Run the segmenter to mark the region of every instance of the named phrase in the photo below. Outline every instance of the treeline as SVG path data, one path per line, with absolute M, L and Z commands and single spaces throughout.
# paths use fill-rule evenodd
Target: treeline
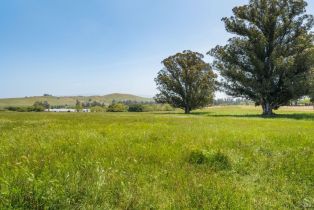
M 302 98 L 298 100 L 291 100 L 288 106 L 314 106 L 314 96 L 312 101 L 311 102 L 311 98 L 305 97 Z
M 229 98 L 223 98 L 221 99 L 216 99 L 213 101 L 213 105 L 219 106 L 220 105 L 252 105 L 255 103 L 251 101 L 246 99 L 236 98 L 237 99 Z
M 107 107 L 95 107 L 91 108 L 91 112 L 149 112 L 168 111 L 174 111 L 175 109 L 171 106 L 168 104 L 131 104 L 127 105 L 122 103 L 115 103 L 117 104 L 112 104 Z
M 80 103 L 78 100 L 76 103 L 76 107 L 75 107 L 78 112 L 82 109 L 90 109 L 92 113 L 93 112 L 144 112 L 165 111 L 173 111 L 174 109 L 173 107 L 168 104 L 158 104 L 154 102 L 146 102 L 139 101 L 141 102 L 129 100 L 119 101 L 113 100 L 111 104 L 107 106 L 107 105 L 94 102 L 90 104 L 88 103 Z
M 233 99 L 235 98 L 223 98 L 219 99 L 216 99 L 213 101 L 213 105 L 216 106 L 220 106 L 237 105 L 254 105 L 254 102 L 250 100 L 246 99 L 239 98 Z M 313 102 L 311 102 L 311 99 L 307 97 L 303 97 L 301 99 L 295 100 L 291 100 L 288 104 L 287 102 L 286 106 L 313 106 Z
M 110 103 L 113 104 L 123 104 L 128 106 L 131 105 L 139 104 L 144 105 L 150 105 L 157 104 L 153 101 L 145 101 L 127 100 L 122 100 L 120 101 L 114 100 Z M 103 107 L 108 106 L 108 104 L 103 102 L 92 101 L 84 102 L 80 102 L 78 99 L 76 102 L 76 105 L 81 104 L 79 105 L 86 109 L 98 106 Z
M 42 101 L 37 101 L 31 106 L 11 106 L 5 107 L 5 110 L 11 111 L 22 112 L 42 112 L 46 109 L 49 109 L 50 107 L 49 103 L 47 101 L 41 102 Z
M 78 112 L 80 112 L 84 109 L 88 109 L 92 112 L 145 112 L 170 111 L 174 111 L 174 109 L 171 105 L 167 104 L 158 104 L 152 101 L 138 101 L 129 100 L 119 101 L 113 100 L 111 104 L 109 105 L 97 101 L 81 102 L 77 100 L 75 105 L 51 105 L 46 101 L 40 102 L 42 101 L 37 101 L 31 106 L 8 106 L 3 109 L 8 111 L 23 112 L 42 112 L 49 109 L 74 109 Z

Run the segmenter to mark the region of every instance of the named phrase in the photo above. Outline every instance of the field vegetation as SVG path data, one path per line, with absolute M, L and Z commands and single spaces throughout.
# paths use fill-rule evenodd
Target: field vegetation
M 305 110 L 286 108 L 280 109 L 276 118 L 261 118 L 259 109 L 251 106 L 235 106 L 231 107 L 215 107 L 194 112 L 190 115 L 185 115 L 180 112 L 137 113 L 34 113 L 0 112 L 0 209 L 175 209 L 305 209 L 314 207 L 314 113 L 312 108 Z

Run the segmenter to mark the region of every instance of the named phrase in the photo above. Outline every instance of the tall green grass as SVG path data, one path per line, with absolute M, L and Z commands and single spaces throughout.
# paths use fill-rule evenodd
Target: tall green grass
M 314 114 L 310 111 L 297 113 L 299 117 L 289 111 L 281 111 L 278 119 L 264 119 L 257 116 L 259 109 L 242 107 L 226 108 L 222 107 L 196 112 L 189 116 L 176 113 L 63 113 L 12 113 L 0 112 L 0 209 L 301 209 L 314 207 Z M 205 161 L 193 161 L 199 158 Z

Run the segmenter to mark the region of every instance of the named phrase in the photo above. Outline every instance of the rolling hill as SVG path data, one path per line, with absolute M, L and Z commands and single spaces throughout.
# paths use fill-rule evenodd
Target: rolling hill
M 133 100 L 131 101 L 145 102 L 149 102 L 154 100 L 151 98 L 146 98 L 129 94 L 125 94 L 115 93 L 114 94 L 110 94 L 102 96 L 64 96 L 60 97 L 54 96 L 38 96 L 19 98 L 10 98 L 0 99 L 0 107 L 17 106 L 30 106 L 34 104 L 34 102 L 39 101 L 46 101 L 51 105 L 75 105 L 77 99 L 78 100 L 82 102 L 95 101 L 102 103 L 109 104 L 114 100 L 118 101 Z

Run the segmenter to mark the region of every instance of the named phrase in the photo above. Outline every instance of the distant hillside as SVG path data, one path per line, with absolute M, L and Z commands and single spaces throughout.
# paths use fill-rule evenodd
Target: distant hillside
M 39 101 L 47 101 L 51 105 L 75 105 L 76 101 L 77 100 L 78 100 L 82 102 L 95 101 L 102 103 L 110 104 L 113 100 L 120 101 L 130 100 L 134 101 L 143 102 L 149 102 L 154 100 L 151 98 L 146 98 L 128 94 L 124 94 L 114 93 L 115 94 L 110 94 L 102 96 L 66 96 L 62 97 L 50 96 L 38 96 L 30 97 L 18 98 L 14 98 L 0 99 L 0 107 L 17 106 L 30 106 L 34 104 L 34 102 Z

